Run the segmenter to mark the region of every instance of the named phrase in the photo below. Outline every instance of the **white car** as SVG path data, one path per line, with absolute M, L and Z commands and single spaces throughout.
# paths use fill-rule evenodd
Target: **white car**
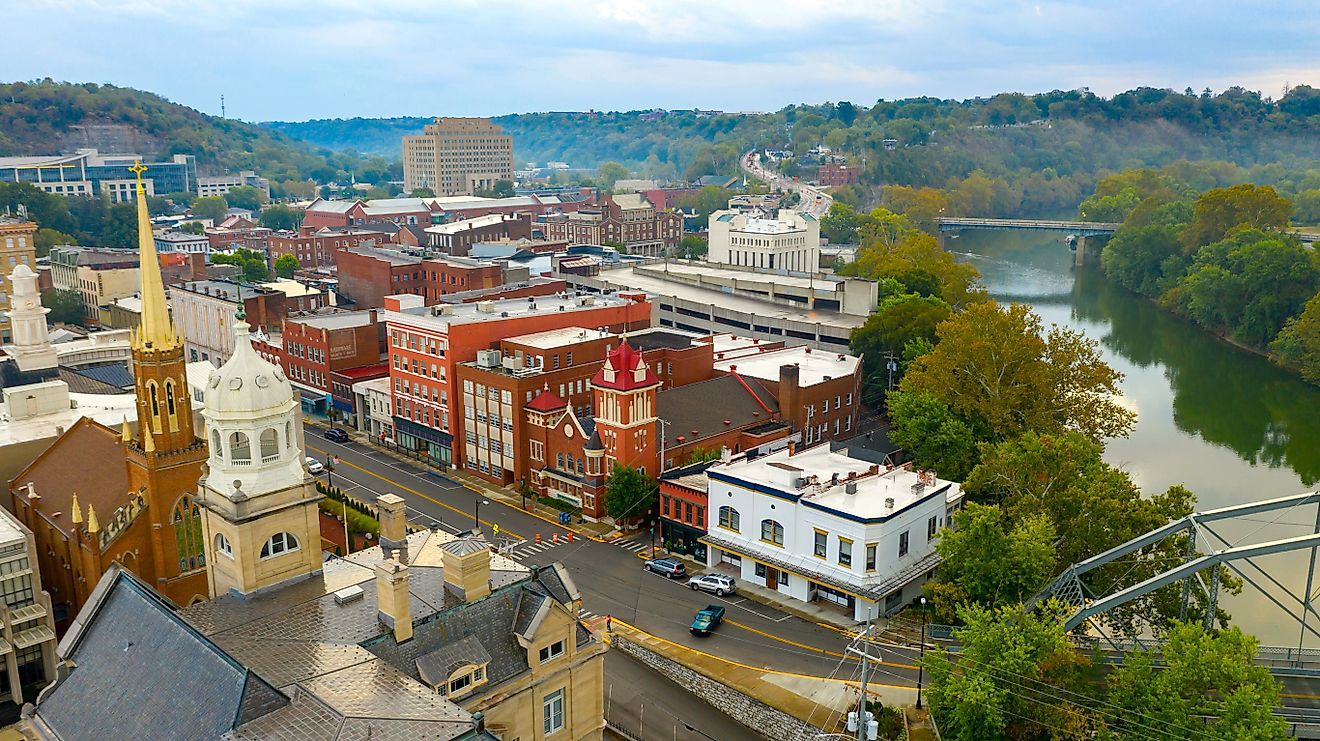
M 315 458 L 309 456 L 305 458 L 307 469 L 311 474 L 316 475 L 323 473 L 325 471 L 325 467 L 322 462 Z
M 716 574 L 715 573 L 692 577 L 688 582 L 688 586 L 693 590 L 700 590 L 710 592 L 720 596 L 735 593 L 737 584 L 733 578 L 723 574 Z

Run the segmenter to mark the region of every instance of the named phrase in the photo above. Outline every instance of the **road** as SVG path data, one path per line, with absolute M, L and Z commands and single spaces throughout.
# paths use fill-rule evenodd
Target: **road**
M 800 206 L 805 203 L 807 212 L 819 219 L 827 213 L 833 201 L 832 197 L 823 189 L 785 177 L 763 166 L 760 161 L 760 154 L 753 150 L 744 154 L 740 159 L 740 167 L 749 175 L 766 182 L 773 188 L 788 192 L 797 192 L 801 198 Z
M 427 526 L 433 521 L 451 533 L 472 528 L 475 514 L 488 534 L 498 525 L 501 539 L 524 541 L 512 548 L 513 559 L 526 564 L 563 563 L 573 576 L 583 597 L 583 618 L 611 615 L 657 637 L 742 664 L 789 674 L 855 679 L 860 669 L 857 662 L 843 653 L 850 637 L 838 629 L 813 623 L 737 595 L 724 598 L 690 590 L 683 584 L 643 570 L 640 553 L 650 545 L 648 537 L 605 543 L 582 538 L 567 543 L 568 530 L 493 499 L 486 504 L 476 492 L 418 464 L 400 461 L 377 447 L 354 441 L 342 444 L 325 440 L 319 428 L 306 427 L 307 453 L 323 459 L 328 453 L 340 457 L 334 471 L 321 476 L 350 495 L 368 502 L 389 491 L 407 500 L 410 521 Z M 871 682 L 911 688 L 916 686 L 916 649 L 893 647 L 881 649 L 884 663 L 876 668 Z M 1320 713 L 1320 679 L 1308 677 L 1282 677 L 1285 706 Z M 687 631 L 693 614 L 707 603 L 721 601 L 728 610 L 723 626 L 713 637 L 696 638 Z M 535 534 L 541 534 L 541 545 L 535 543 Z

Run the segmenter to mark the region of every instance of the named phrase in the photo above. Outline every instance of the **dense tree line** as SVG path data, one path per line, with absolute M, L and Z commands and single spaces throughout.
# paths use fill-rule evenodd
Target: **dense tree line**
M 274 130 L 232 119 L 215 117 L 169 101 L 157 95 L 132 89 L 91 83 L 79 84 L 46 80 L 0 84 L 0 155 L 58 154 L 85 145 L 72 133 L 75 126 L 116 124 L 130 127 L 147 157 L 167 159 L 178 153 L 196 156 L 201 173 L 251 169 L 271 179 L 274 196 L 283 196 L 287 188 L 303 193 L 301 183 L 309 179 L 322 182 L 355 178 L 360 182 L 376 183 L 402 177 L 398 157 L 360 156 L 352 152 L 318 148 Z

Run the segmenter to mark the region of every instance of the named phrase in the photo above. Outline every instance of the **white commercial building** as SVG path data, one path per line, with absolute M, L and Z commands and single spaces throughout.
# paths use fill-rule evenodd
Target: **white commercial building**
M 202 197 L 225 196 L 230 190 L 237 187 L 248 186 L 258 188 L 268 200 L 270 195 L 269 179 L 255 175 L 255 171 L 245 170 L 235 174 L 230 174 L 218 176 L 198 176 L 197 181 L 197 196 Z
M 375 441 L 380 442 L 393 439 L 393 426 L 390 381 L 389 376 L 354 383 L 351 387 L 354 398 L 354 408 L 356 412 L 356 429 L 366 433 Z
M 831 451 L 829 444 L 794 453 L 794 447 L 749 460 L 740 458 L 708 468 L 709 533 L 700 540 L 708 546 L 708 565 L 736 568 L 742 581 L 773 590 L 790 599 L 838 603 L 858 622 L 895 612 L 918 597 L 940 560 L 935 548 L 939 532 L 963 500 L 960 484 L 936 478 L 933 473 L 890 467 L 849 456 L 846 450 Z
M 816 272 L 819 268 L 820 242 L 820 228 L 818 220 L 812 215 L 781 208 L 773 218 L 744 211 L 725 210 L 713 212 L 709 222 L 709 243 L 707 262 L 748 267 L 773 271 Z
M 186 254 L 210 254 L 210 243 L 206 235 L 196 235 L 183 232 L 168 231 L 155 234 L 154 239 L 157 252 L 163 254 L 181 253 Z

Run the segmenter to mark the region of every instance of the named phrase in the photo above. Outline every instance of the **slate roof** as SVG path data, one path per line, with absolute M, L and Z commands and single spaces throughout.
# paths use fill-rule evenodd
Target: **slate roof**
M 444 645 L 439 649 L 416 659 L 415 663 L 420 677 L 426 684 L 434 687 L 446 682 L 452 673 L 463 666 L 472 665 L 480 666 L 489 664 L 491 657 L 479 640 L 469 635 Z
M 126 363 L 107 363 L 72 369 L 73 372 L 115 388 L 121 391 L 131 391 L 135 385 L 133 374 Z
M 61 366 L 56 369 L 55 378 L 66 383 L 71 393 L 77 393 L 107 395 L 122 394 L 126 393 L 124 389 L 96 378 L 85 375 L 74 369 Z
M 324 563 L 322 573 L 243 599 L 228 594 L 161 617 L 148 614 L 166 603 L 157 595 L 155 607 L 127 601 L 104 578 L 96 590 L 110 589 L 106 605 L 127 604 L 121 612 L 80 613 L 77 623 L 86 622 L 78 667 L 38 705 L 34 722 L 62 723 L 70 731 L 55 738 L 330 739 L 494 739 L 488 734 L 476 734 L 470 714 L 422 683 L 418 663 L 439 665 L 463 658 L 488 658 L 488 687 L 497 692 L 499 683 L 528 671 L 527 653 L 513 633 L 515 612 L 523 594 L 542 600 L 578 599 L 576 588 L 560 566 L 532 571 L 499 555 L 491 555 L 491 596 L 467 604 L 444 590 L 441 546 L 455 537 L 439 531 L 409 535 L 409 597 L 415 637 L 399 646 L 377 615 L 374 565 L 384 558 L 379 546 Z M 140 635 L 161 643 L 141 648 L 148 660 L 132 666 L 123 663 L 135 656 L 119 637 Z M 145 690 L 130 686 L 107 714 L 104 708 L 124 676 L 143 677 Z M 333 592 L 354 584 L 363 585 L 363 598 L 340 606 L 334 602 Z M 578 646 L 596 640 L 578 624 Z M 149 710 L 136 718 L 138 704 Z
M 38 706 L 39 720 L 59 739 L 113 738 L 174 739 L 217 738 L 246 721 L 253 720 L 288 704 L 289 700 L 181 619 L 165 600 L 126 571 L 111 566 L 92 619 L 74 628 L 61 644 L 61 653 L 77 665 Z
M 746 384 L 735 375 L 730 375 L 660 391 L 656 397 L 656 414 L 670 423 L 665 426 L 665 446 L 669 448 L 710 437 L 730 429 L 737 429 L 768 421 L 779 412 L 778 401 L 774 396 L 754 385 Z M 685 438 L 681 444 L 676 439 L 680 436 Z M 726 419 L 730 421 L 729 425 L 723 424 Z

